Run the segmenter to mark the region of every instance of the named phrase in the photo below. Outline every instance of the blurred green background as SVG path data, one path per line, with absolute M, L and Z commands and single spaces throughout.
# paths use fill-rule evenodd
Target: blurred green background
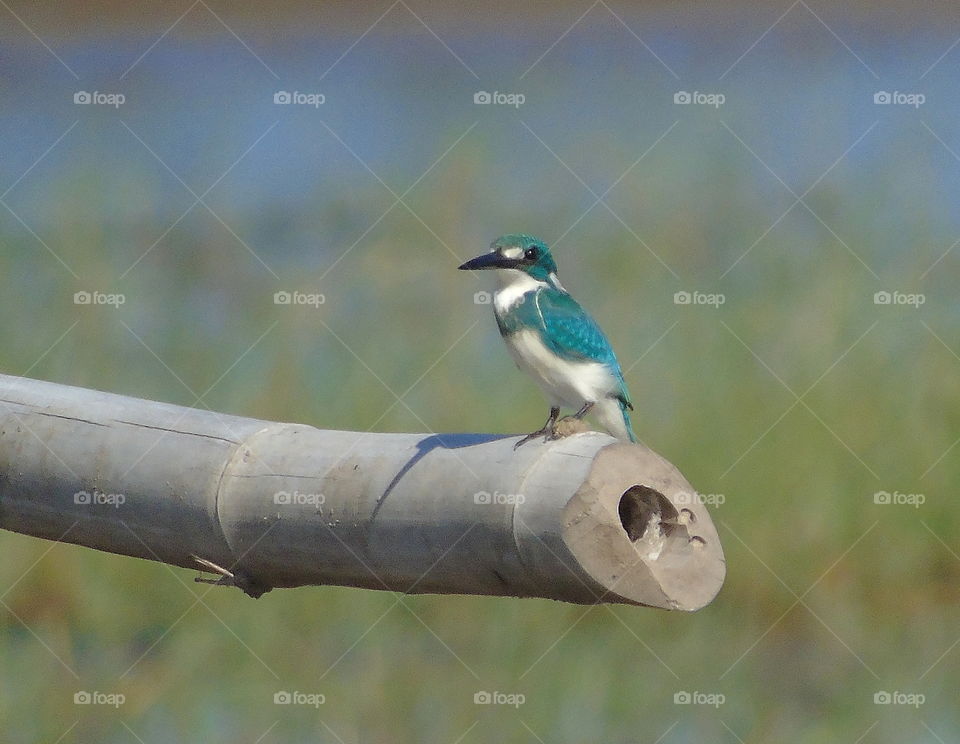
M 711 606 L 690 616 L 629 607 L 578 607 L 538 600 L 415 596 L 335 588 L 275 591 L 258 600 L 192 583 L 194 573 L 8 533 L 0 534 L 0 717 L 5 742 L 431 742 L 942 742 L 960 739 L 957 484 L 960 473 L 960 318 L 955 300 L 960 254 L 960 102 L 956 95 L 960 25 L 945 4 L 854 6 L 562 3 L 548 8 L 422 3 L 254 6 L 202 1 L 177 7 L 73 4 L 59 11 L 18 1 L 0 9 L 0 266 L 3 372 L 244 415 L 352 430 L 526 432 L 542 423 L 546 403 L 508 359 L 483 296 L 489 278 L 454 271 L 502 232 L 536 233 L 552 245 L 564 284 L 601 322 L 615 345 L 636 405 L 635 427 L 642 440 L 676 464 L 700 492 L 723 496 L 713 512 L 729 561 L 727 583 Z M 278 290 L 323 294 L 319 307 L 275 305 Z M 123 694 L 122 706 L 73 704 L 78 690 Z M 273 704 L 279 690 L 323 694 L 321 706 Z M 123 306 L 77 305 L 75 292 L 122 293 Z M 521 706 L 474 704 L 479 690 L 522 694 Z M 521 106 L 474 104 L 477 91 L 523 94 Z M 321 105 L 274 104 L 280 91 L 324 95 Z M 78 92 L 124 95 L 121 106 L 73 103 Z M 721 294 L 722 305 L 677 304 L 677 292 Z M 877 304 L 876 292 L 922 295 L 922 304 Z M 683 92 L 723 95 L 721 105 L 673 102 Z M 876 503 L 881 492 L 921 495 L 922 505 Z M 723 704 L 675 704 L 675 695 L 697 691 Z M 916 705 L 883 703 L 884 692 L 924 696 Z

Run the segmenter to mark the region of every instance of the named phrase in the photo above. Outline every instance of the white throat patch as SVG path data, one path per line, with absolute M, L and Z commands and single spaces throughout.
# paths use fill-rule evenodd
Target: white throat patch
M 536 280 L 524 272 L 516 269 L 498 269 L 496 272 L 499 284 L 498 288 L 494 295 L 494 307 L 498 313 L 504 313 L 520 301 L 524 294 L 536 289 L 549 286 L 547 283 Z

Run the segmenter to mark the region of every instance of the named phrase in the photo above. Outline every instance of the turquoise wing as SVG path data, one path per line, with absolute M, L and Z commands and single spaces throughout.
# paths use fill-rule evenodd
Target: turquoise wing
M 568 294 L 551 287 L 527 294 L 514 310 L 517 327 L 535 328 L 546 346 L 560 357 L 570 361 L 595 361 L 607 365 L 618 379 L 620 388 L 618 397 L 624 404 L 632 409 L 630 398 L 617 360 L 611 345 L 596 321 Z
M 598 361 L 617 368 L 617 362 L 610 343 L 597 323 L 579 304 L 575 299 L 565 292 L 549 288 L 537 293 L 532 304 L 536 310 L 544 343 L 553 351 L 563 358 L 572 361 Z

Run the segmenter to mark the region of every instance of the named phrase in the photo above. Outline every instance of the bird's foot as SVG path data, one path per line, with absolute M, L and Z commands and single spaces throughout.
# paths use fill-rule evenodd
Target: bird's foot
M 556 406 L 552 406 L 550 410 L 550 415 L 542 428 L 526 436 L 515 444 L 514 449 L 515 450 L 527 442 L 538 437 L 543 436 L 546 441 L 551 438 L 558 417 L 561 410 Z
M 581 418 L 574 415 L 575 416 L 566 416 L 556 422 L 552 430 L 547 438 L 549 440 L 553 440 L 565 438 L 574 434 L 592 430 Z
M 551 438 L 554 430 L 552 426 L 546 426 L 546 427 L 531 433 L 525 436 L 514 445 L 514 451 L 522 445 L 532 440 L 542 436 L 546 441 Z

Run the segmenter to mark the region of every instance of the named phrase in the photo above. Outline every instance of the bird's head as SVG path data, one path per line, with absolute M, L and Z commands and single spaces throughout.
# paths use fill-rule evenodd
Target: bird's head
M 508 234 L 500 237 L 492 243 L 490 252 L 483 254 L 464 263 L 457 268 L 464 270 L 474 270 L 495 269 L 520 271 L 539 281 L 557 284 L 557 266 L 546 244 L 538 238 L 524 234 Z

